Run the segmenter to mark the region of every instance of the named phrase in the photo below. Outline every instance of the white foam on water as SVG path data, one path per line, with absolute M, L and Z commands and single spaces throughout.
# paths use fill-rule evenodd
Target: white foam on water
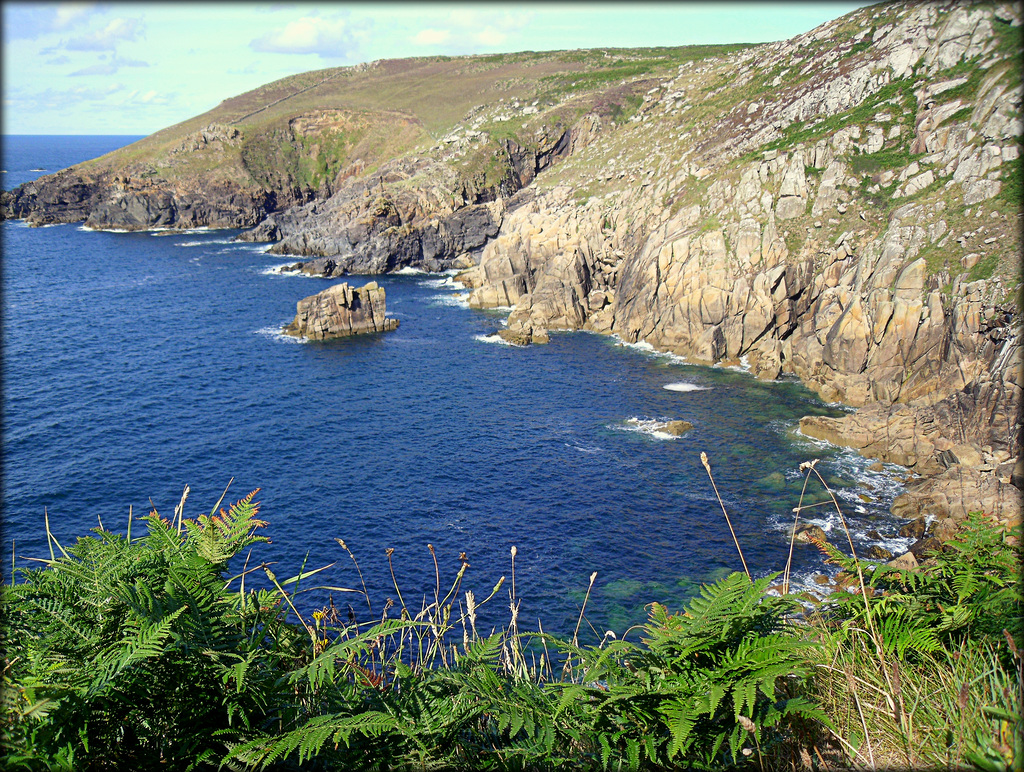
M 567 442 L 563 445 L 565 446 L 589 455 L 597 454 L 603 452 L 603 449 L 597 446 L 591 445 L 590 446 L 577 444 L 573 442 Z
M 256 330 L 255 334 L 272 339 L 277 342 L 290 343 L 296 343 L 300 344 L 307 343 L 309 339 L 305 337 L 297 337 L 289 335 L 285 335 L 282 331 L 285 325 L 277 327 L 267 327 Z
M 501 345 L 515 347 L 522 347 L 507 340 L 496 334 L 488 335 L 481 334 L 473 336 L 474 340 L 484 343 Z
M 423 280 L 418 282 L 419 286 L 436 289 L 443 289 L 466 290 L 463 284 L 454 281 L 451 275 L 444 275 L 439 278 L 432 278 Z M 415 271 L 416 274 L 427 275 L 422 271 Z
M 657 427 L 664 424 L 665 420 L 647 419 L 642 419 L 635 416 L 628 419 L 623 424 L 615 424 L 607 427 L 615 430 L 639 433 L 658 440 L 674 440 L 679 438 L 665 431 L 660 431 Z
M 284 270 L 295 263 L 293 262 L 272 265 L 262 268 L 258 271 L 261 275 L 272 276 L 284 276 L 305 278 L 310 279 L 315 278 L 319 279 L 321 276 L 315 276 L 296 270 Z
M 649 353 L 659 353 L 655 350 L 654 346 L 645 340 L 638 340 L 637 342 L 631 343 L 623 340 L 616 335 L 617 341 L 617 345 Z
M 421 269 L 415 268 L 410 266 L 406 266 L 394 272 L 397 275 L 423 275 L 427 273 L 427 272 Z
M 188 242 L 177 242 L 174 246 L 183 247 L 191 247 L 202 246 L 207 242 L 199 241 L 190 241 Z
M 469 308 L 468 299 L 469 293 L 453 293 L 449 295 L 441 295 L 431 296 L 432 305 L 439 305 L 463 308 Z
M 691 365 L 693 364 L 684 356 L 670 352 L 660 351 L 647 341 L 641 340 L 634 343 L 623 340 L 617 333 L 610 336 L 614 340 L 616 346 L 632 349 L 654 358 L 663 360 L 673 364 L 682 365 Z
M 675 382 L 673 383 L 665 384 L 663 388 L 670 391 L 681 392 L 690 392 L 695 391 L 706 390 L 710 387 L 702 386 L 687 382 Z
M 77 229 L 86 232 L 95 232 L 114 233 L 125 234 L 139 231 L 132 231 L 124 229 L 93 227 L 92 226 L 82 225 Z M 147 231 L 152 234 L 156 231 Z M 162 229 L 166 231 L 170 229 Z
M 731 365 L 726 368 L 735 371 L 749 373 L 751 370 L 751 366 L 747 355 L 741 355 L 738 365 Z

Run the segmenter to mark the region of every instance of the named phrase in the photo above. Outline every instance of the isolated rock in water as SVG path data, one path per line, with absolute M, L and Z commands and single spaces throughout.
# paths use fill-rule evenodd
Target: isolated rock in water
M 683 420 L 672 420 L 657 426 L 657 430 L 667 433 L 674 436 L 681 436 L 693 428 L 692 424 Z
M 678 419 L 665 421 L 642 421 L 637 418 L 629 418 L 626 423 L 636 426 L 639 426 L 654 432 L 661 432 L 676 437 L 682 436 L 693 429 L 693 425 L 687 421 Z
M 363 333 L 384 332 L 397 328 L 398 320 L 386 317 L 385 291 L 373 281 L 360 288 L 355 288 L 346 283 L 334 285 L 319 293 L 298 301 L 295 319 L 284 330 L 285 334 L 319 340 L 341 337 Z
M 813 541 L 828 542 L 827 534 L 818 526 L 811 524 L 801 524 L 796 527 L 794 539 L 797 541 L 809 543 Z

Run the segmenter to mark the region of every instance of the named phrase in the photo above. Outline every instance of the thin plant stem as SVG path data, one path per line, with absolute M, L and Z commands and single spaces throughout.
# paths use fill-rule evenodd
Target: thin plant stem
M 386 548 L 386 554 L 393 583 L 404 613 L 408 616 L 408 611 L 396 579 L 393 567 L 392 556 L 395 548 Z
M 49 524 L 48 511 L 44 506 L 44 524 L 46 532 L 51 561 L 55 561 L 55 555 L 52 542 L 52 536 Z
M 439 574 L 439 569 L 436 554 L 432 544 L 428 543 L 427 547 L 432 557 L 435 569 L 435 604 L 439 607 L 440 603 L 439 598 L 440 583 Z
M 794 510 L 795 516 L 790 542 L 788 555 L 784 573 L 783 586 L 783 595 L 788 594 L 791 574 L 791 567 L 796 534 L 796 529 L 798 525 L 800 513 L 810 475 L 809 471 L 805 478 L 797 508 Z M 807 463 L 811 466 L 817 463 L 817 458 L 814 461 L 801 464 L 801 470 Z
M 368 605 L 369 612 L 372 613 L 372 606 L 360 568 L 351 550 L 347 546 L 344 540 L 335 537 L 335 540 L 350 556 L 356 568 L 362 584 L 364 597 Z
M 734 530 L 727 512 L 725 508 L 711 472 L 711 470 L 706 453 L 702 451 L 700 455 L 701 461 L 711 481 L 724 515 L 742 563 L 744 570 L 749 580 L 751 576 Z
M 895 712 L 896 706 L 896 701 L 893 695 L 895 691 L 886 663 L 881 637 L 874 624 L 862 568 L 852 541 L 852 537 L 848 524 L 835 496 L 813 463 L 810 468 L 816 475 L 830 497 L 841 520 L 856 568 L 860 586 L 860 592 L 865 608 L 865 617 L 868 627 L 870 636 L 874 643 L 882 674 L 890 691 L 888 698 Z M 899 722 L 901 731 L 905 731 L 905 722 L 901 707 L 899 715 Z
M 183 513 L 186 500 L 190 492 L 190 487 L 186 484 L 180 501 L 174 512 L 177 518 L 177 533 L 180 537 L 182 531 L 183 523 Z M 213 511 L 216 512 L 216 506 Z M 214 515 L 211 512 L 211 517 Z
M 224 490 L 219 499 L 212 509 L 211 508 L 210 517 L 215 516 L 221 504 L 226 496 L 228 490 L 234 479 L 232 476 L 227 484 Z

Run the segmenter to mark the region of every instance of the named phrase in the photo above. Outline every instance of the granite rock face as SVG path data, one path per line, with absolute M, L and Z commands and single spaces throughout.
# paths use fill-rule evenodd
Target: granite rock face
M 396 329 L 399 323 L 397 319 L 386 317 L 385 291 L 373 281 L 359 288 L 352 287 L 347 283 L 334 285 L 317 294 L 298 301 L 295 319 L 283 330 L 285 334 L 317 340 L 323 340 L 365 333 L 384 332 Z
M 283 190 L 280 194 L 256 183 L 248 176 L 230 152 L 241 143 L 241 134 L 236 128 L 213 123 L 186 136 L 178 146 L 170 149 L 161 165 L 132 161 L 119 168 L 88 162 L 26 183 L 11 191 L 0 194 L 0 217 L 7 219 L 24 219 L 31 225 L 85 221 L 89 228 L 133 231 L 157 228 L 189 228 L 198 227 L 241 228 L 254 226 L 278 207 L 290 202 L 289 194 Z M 210 169 L 202 174 L 173 174 L 186 157 Z
M 449 164 L 436 158 L 399 159 L 386 163 L 375 176 L 348 179 L 331 197 L 275 214 L 239 237 L 244 241 L 276 241 L 269 251 L 273 254 L 315 257 L 293 267 L 311 275 L 330 277 L 348 273 L 375 274 L 410 268 L 432 271 L 471 267 L 483 246 L 497 235 L 504 215 L 506 199 L 535 179 L 536 175 L 567 155 L 587 138 L 576 129 L 548 134 L 541 132 L 528 149 L 506 139 L 498 149 L 468 145 L 460 157 L 492 154 L 490 175 L 464 177 L 452 174 Z
M 540 343 L 552 329 L 586 329 L 644 342 L 701 363 L 744 363 L 761 379 L 792 372 L 824 399 L 862 408 L 844 420 L 805 418 L 802 431 L 908 467 L 928 478 L 898 501 L 894 511 L 958 520 L 974 508 L 995 514 L 1003 523 L 1020 521 L 1021 495 L 1007 462 L 1020 452 L 1021 370 L 1020 311 L 1006 278 L 1020 272 L 1021 217 L 1018 203 L 998 200 L 1006 175 L 1019 172 L 1021 86 L 1019 68 L 998 51 L 994 11 L 979 5 L 926 3 L 859 12 L 863 30 L 848 32 L 852 46 L 869 46 L 860 56 L 816 47 L 839 29 L 838 20 L 798 38 L 732 58 L 736 84 L 756 83 L 759 70 L 817 74 L 791 86 L 780 76 L 770 101 L 741 104 L 687 133 L 689 146 L 674 163 L 657 155 L 626 167 L 630 184 L 580 205 L 571 188 L 552 187 L 507 214 L 497 237 L 484 248 L 479 265 L 459 277 L 471 290 L 471 307 L 511 307 L 506 335 Z M 642 120 L 656 123 L 687 112 L 686 94 L 707 95 L 704 68 L 682 66 L 678 78 L 649 93 Z M 795 123 L 831 127 L 786 147 L 786 127 Z M 870 160 L 884 150 L 908 155 L 895 162 Z M 1002 275 L 976 269 L 981 260 L 1007 267 Z M 979 75 L 944 74 L 966 63 Z M 963 462 L 940 463 L 945 451 Z M 755 152 L 773 141 L 780 149 Z M 623 164 L 621 150 L 607 162 Z

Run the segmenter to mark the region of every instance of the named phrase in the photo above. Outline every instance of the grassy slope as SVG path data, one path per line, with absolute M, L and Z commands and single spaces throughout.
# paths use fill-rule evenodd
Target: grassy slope
M 553 52 L 451 58 L 439 57 L 380 61 L 368 66 L 326 69 L 288 77 L 226 100 L 210 111 L 159 131 L 127 147 L 79 166 L 85 172 L 119 167 L 170 180 L 213 173 L 251 183 L 239 156 L 238 143 L 226 146 L 215 159 L 206 150 L 180 154 L 168 165 L 168 155 L 191 135 L 214 123 L 239 128 L 244 141 L 272 145 L 295 140 L 288 131 L 289 122 L 298 116 L 323 111 L 342 111 L 349 124 L 358 124 L 361 142 L 338 142 L 341 156 L 333 158 L 332 170 L 358 158 L 370 167 L 391 157 L 424 148 L 458 124 L 472 108 L 517 100 L 540 100 L 541 106 L 557 104 L 570 97 L 597 99 L 608 90 L 622 89 L 622 82 L 667 74 L 682 62 L 731 51 L 744 46 L 690 46 L 675 48 Z M 627 95 L 615 97 L 624 102 Z

